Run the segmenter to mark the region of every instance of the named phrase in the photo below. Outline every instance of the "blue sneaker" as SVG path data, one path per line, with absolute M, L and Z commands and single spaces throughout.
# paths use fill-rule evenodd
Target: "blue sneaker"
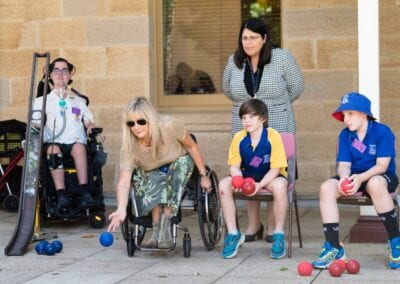
M 228 233 L 224 241 L 224 248 L 221 254 L 221 256 L 225 259 L 229 259 L 234 257 L 237 253 L 239 246 L 241 246 L 244 242 L 245 238 L 244 233 L 243 235 L 240 231 L 236 234 L 232 234 Z
M 389 256 L 388 264 L 390 268 L 395 269 L 400 268 L 400 237 L 395 237 L 397 238 L 393 238 L 390 242 L 391 250 L 391 252 Z
M 332 247 L 330 243 L 326 241 L 323 246 L 320 254 L 317 260 L 313 261 L 312 264 L 314 268 L 325 269 L 327 269 L 334 260 L 342 259 L 344 260 L 346 259 L 345 252 L 343 246 L 342 246 L 338 249 L 334 247 Z
M 286 256 L 286 249 L 285 236 L 283 233 L 274 233 L 273 236 L 273 243 L 271 251 L 270 256 L 272 259 L 280 259 Z

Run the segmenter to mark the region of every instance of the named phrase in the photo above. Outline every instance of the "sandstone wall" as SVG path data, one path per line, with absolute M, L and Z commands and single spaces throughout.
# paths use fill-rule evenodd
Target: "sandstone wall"
M 132 96 L 143 95 L 157 101 L 157 89 L 154 82 L 157 75 L 156 42 L 154 30 L 155 12 L 153 0 L 9 0 L 0 0 L 0 120 L 15 118 L 25 121 L 30 80 L 32 53 L 50 51 L 53 59 L 59 56 L 66 57 L 77 66 L 77 71 L 74 77 L 74 86 L 91 98 L 91 107 L 97 119 L 96 123 L 104 128 L 105 146 L 110 155 L 104 170 L 105 192 L 106 196 L 113 196 L 117 179 L 120 141 L 120 109 Z M 334 172 L 335 140 L 341 125 L 329 117 L 337 105 L 340 97 L 348 91 L 357 90 L 358 83 L 357 38 L 357 0 L 282 0 L 282 19 L 283 45 L 292 51 L 304 72 L 306 80 L 306 91 L 294 105 L 298 124 L 298 154 L 299 180 L 297 188 L 300 196 L 304 198 L 316 198 L 319 184 Z M 381 120 L 389 125 L 399 134 L 399 113 L 400 51 L 398 43 L 400 39 L 400 6 L 397 0 L 384 0 L 380 2 L 381 94 Z M 230 111 L 224 110 L 195 111 L 196 109 L 169 111 L 185 121 L 192 132 L 196 134 L 208 162 L 221 177 L 227 173 L 226 152 L 230 139 Z

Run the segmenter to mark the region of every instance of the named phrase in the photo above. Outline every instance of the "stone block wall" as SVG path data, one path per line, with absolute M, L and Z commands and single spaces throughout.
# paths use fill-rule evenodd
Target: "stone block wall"
M 73 86 L 82 93 L 90 97 L 90 107 L 95 116 L 96 124 L 104 128 L 105 147 L 108 152 L 108 162 L 104 168 L 104 187 L 106 196 L 113 195 L 117 179 L 121 134 L 120 127 L 121 108 L 133 96 L 143 95 L 149 97 L 150 67 L 150 50 L 151 34 L 149 7 L 152 1 L 144 0 L 24 0 L 18 1 L 0 0 L 0 120 L 15 118 L 26 122 L 33 52 L 50 52 L 52 59 L 61 56 L 66 58 L 76 66 Z
M 120 116 L 123 105 L 133 96 L 145 95 L 156 102 L 157 53 L 156 40 L 153 27 L 155 23 L 154 0 L 0 0 L 0 120 L 14 118 L 26 121 L 27 99 L 29 93 L 32 53 L 50 51 L 52 59 L 63 55 L 76 65 L 77 70 L 74 76 L 74 87 L 91 98 L 91 107 L 96 118 L 96 123 L 104 128 L 105 147 L 109 154 L 108 162 L 104 169 L 105 195 L 113 197 L 118 175 L 120 136 Z M 283 46 L 290 49 L 294 54 L 304 73 L 306 81 L 306 91 L 294 104 L 298 127 L 298 166 L 299 170 L 298 193 L 303 198 L 316 198 L 320 183 L 334 173 L 334 160 L 337 135 L 342 126 L 331 118 L 330 114 L 337 106 L 340 97 L 347 92 L 358 89 L 357 30 L 357 0 L 282 0 L 282 20 Z M 381 121 L 390 125 L 399 138 L 400 117 L 399 113 L 400 51 L 398 44 L 400 37 L 400 6 L 397 0 L 380 1 Z M 163 110 L 181 118 L 196 136 L 205 154 L 207 162 L 221 177 L 227 174 L 226 153 L 230 140 L 230 112 L 228 108 L 202 111 L 191 108 L 180 110 Z
M 304 197 L 317 197 L 320 183 L 335 172 L 336 140 L 338 133 L 343 126 L 331 118 L 331 114 L 338 105 L 340 97 L 350 91 L 358 90 L 358 60 L 357 1 L 325 1 L 313 0 L 305 1 L 283 0 L 283 44 L 294 53 L 305 74 L 306 82 L 306 91 L 294 104 L 298 126 L 298 158 L 299 172 L 298 193 Z M 380 120 L 390 126 L 399 138 L 400 122 L 397 112 L 400 99 L 399 85 L 400 67 L 399 61 L 400 49 L 395 47 L 400 35 L 400 20 L 395 18 L 400 15 L 400 6 L 397 0 L 380 1 L 380 71 L 381 89 Z

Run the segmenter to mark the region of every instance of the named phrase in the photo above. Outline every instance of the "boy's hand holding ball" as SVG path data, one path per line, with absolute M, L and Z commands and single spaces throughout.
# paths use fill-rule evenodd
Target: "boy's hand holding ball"
M 353 182 L 350 178 L 347 178 L 345 179 L 341 182 L 339 186 L 340 186 L 341 191 L 346 194 L 348 194 L 348 190 L 349 191 L 353 189 L 353 185 L 350 184 Z
M 233 176 L 232 179 L 231 183 L 233 188 L 235 189 L 239 189 L 243 194 L 247 195 L 251 195 L 255 192 L 256 186 L 255 188 L 255 183 L 254 179 L 250 177 L 246 178 L 244 178 L 241 176 Z

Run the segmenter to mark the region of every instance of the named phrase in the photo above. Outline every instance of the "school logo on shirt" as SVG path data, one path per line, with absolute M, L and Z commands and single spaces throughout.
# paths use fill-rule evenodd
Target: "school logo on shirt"
M 264 155 L 264 159 L 263 163 L 265 164 L 270 163 L 270 155 L 268 154 L 266 155 Z
M 370 143 L 369 148 L 369 154 L 372 155 L 376 155 L 376 145 L 371 145 Z

